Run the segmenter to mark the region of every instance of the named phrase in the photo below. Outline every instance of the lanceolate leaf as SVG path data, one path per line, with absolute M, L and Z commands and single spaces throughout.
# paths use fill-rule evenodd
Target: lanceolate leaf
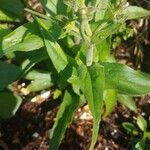
M 4 37 L 2 43 L 2 49 L 0 51 L 0 56 L 11 53 L 15 51 L 29 51 L 38 49 L 44 46 L 43 41 L 40 37 L 40 33 L 38 29 L 38 28 L 35 23 L 28 23 L 22 26 L 21 26 Z
M 103 95 L 105 79 L 104 70 L 103 66 L 102 66 L 98 64 L 95 65 L 90 68 L 89 67 L 89 71 L 91 79 L 92 91 L 91 96 L 91 98 L 93 94 L 93 99 L 91 99 L 87 97 L 89 105 L 90 108 L 94 118 L 93 128 L 92 137 L 92 142 L 90 148 L 90 150 L 93 150 L 95 143 L 96 143 L 99 129 L 99 125 L 101 118 L 102 109 L 103 99 Z M 88 93 L 88 89 L 85 90 L 87 90 L 86 93 Z M 93 101 L 93 104 L 90 102 Z
M 46 49 L 53 64 L 56 70 L 59 72 L 63 70 L 64 70 L 68 63 L 67 58 L 65 54 L 60 46 L 57 42 L 53 42 L 49 39 L 47 39 L 47 36 L 44 32 L 46 31 L 42 31 L 42 33 L 45 39 L 44 40 L 46 48 Z
M 97 63 L 89 68 L 84 67 L 86 66 L 81 66 L 81 68 L 79 70 L 79 74 L 81 82 L 81 89 L 83 92 L 87 100 L 91 111 L 93 116 L 94 121 L 93 128 L 92 136 L 92 140 L 90 148 L 90 150 L 93 150 L 95 143 L 96 143 L 99 129 L 99 125 L 101 118 L 102 109 L 103 99 L 103 95 L 105 79 L 104 70 L 103 66 Z
M 136 19 L 146 17 L 150 17 L 150 11 L 145 9 L 141 7 L 135 6 L 130 6 L 126 8 L 126 10 L 125 8 L 123 12 L 127 18 L 128 19 Z
M 114 63 L 103 63 L 104 69 L 105 67 L 106 84 L 106 88 L 112 88 L 117 89 L 119 93 L 127 95 L 143 95 L 149 93 L 150 93 L 150 75 L 148 74 L 137 71 L 134 70 L 129 67 L 125 66 L 125 65 Z
M 21 70 L 20 69 L 20 68 L 12 64 L 8 64 L 1 61 L 0 62 L 0 91 L 2 90 L 15 80 L 16 80 L 19 75 Z
M 15 116 L 15 114 L 22 102 L 22 101 L 21 97 L 17 96 L 15 96 L 10 92 L 0 92 L 0 117 L 5 118 L 9 118 L 13 116 L 14 114 Z
M 68 64 L 68 62 L 67 57 L 63 51 L 63 50 L 57 42 L 55 36 L 54 38 L 53 34 L 51 34 L 47 31 L 49 30 L 47 24 L 44 20 L 38 19 L 37 20 L 37 21 L 39 25 L 41 28 L 41 33 L 44 39 L 44 43 L 48 54 L 56 70 L 59 72 L 65 69 L 65 68 Z M 53 28 L 54 29 L 53 32 L 59 32 L 54 30 L 57 30 L 57 26 L 56 28 Z M 51 26 L 53 27 L 53 25 Z
M 66 91 L 64 96 L 63 101 L 61 105 L 57 114 L 55 122 L 53 127 L 51 131 L 50 132 L 50 149 L 54 150 L 58 150 L 59 146 L 60 143 L 63 138 L 65 131 L 68 125 L 71 121 L 73 116 L 73 114 L 77 107 L 79 106 L 80 102 L 79 96 L 75 95 L 77 94 L 70 93 L 67 91 Z

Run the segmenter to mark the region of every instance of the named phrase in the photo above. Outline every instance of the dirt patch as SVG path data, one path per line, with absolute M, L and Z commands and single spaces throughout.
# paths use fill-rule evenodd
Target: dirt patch
M 52 127 L 60 102 L 59 100 L 51 100 L 41 103 L 43 104 L 38 104 L 30 102 L 26 103 L 20 108 L 15 117 L 8 120 L 1 120 L 0 125 L 0 149 L 8 150 L 6 149 L 15 150 L 48 150 L 49 147 L 48 142 L 48 135 L 49 131 Z M 131 149 L 131 145 L 130 141 L 131 137 L 122 129 L 121 123 L 125 121 L 133 121 L 135 117 L 135 114 L 124 107 L 118 104 L 113 113 L 101 122 L 99 134 L 95 149 L 100 150 L 127 150 Z M 74 119 L 67 130 L 65 137 L 60 146 L 60 150 L 86 150 L 90 147 L 92 124 L 92 118 L 83 118 L 83 114 L 89 112 L 83 107 L 77 110 L 74 115 Z M 138 104 L 140 108 L 141 113 L 147 118 L 150 114 L 148 107 L 150 104 L 150 96 L 145 96 L 138 100 Z

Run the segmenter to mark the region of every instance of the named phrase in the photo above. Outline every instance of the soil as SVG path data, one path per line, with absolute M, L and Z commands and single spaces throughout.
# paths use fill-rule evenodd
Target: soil
M 45 101 L 41 103 L 31 102 L 24 103 L 13 118 L 5 120 L 3 119 L 0 120 L 0 150 L 49 150 L 48 135 L 54 123 L 54 119 L 56 115 L 61 102 L 60 100 L 55 100 L 51 97 Z M 97 142 L 95 146 L 95 150 L 130 150 L 133 145 L 132 136 L 125 131 L 121 125 L 123 122 L 127 121 L 136 122 L 136 115 L 131 111 L 118 103 L 115 109 L 108 117 L 103 119 L 100 125 L 98 138 Z M 90 146 L 92 125 L 92 117 L 90 113 L 87 104 L 76 111 L 72 122 L 67 129 L 65 136 L 60 146 L 59 150 L 88 150 L 89 146 Z M 118 48 L 114 50 L 115 56 L 120 63 L 126 64 L 134 68 L 142 67 L 145 71 L 149 72 L 150 65 L 149 60 L 149 56 L 145 55 L 144 59 L 148 60 L 148 64 L 144 61 L 137 64 L 137 61 L 135 56 L 133 48 L 134 46 L 132 40 L 130 41 L 121 43 L 121 44 Z M 138 113 L 142 114 L 146 118 L 148 122 L 148 129 L 150 132 L 150 98 L 149 94 L 139 98 L 135 98 L 138 108 Z M 133 137 L 136 139 L 137 137 Z
M 40 104 L 38 103 L 28 102 L 22 105 L 22 106 L 17 113 L 15 117 L 7 120 L 1 120 L 0 125 L 0 150 L 48 150 L 49 145 L 48 144 L 48 134 L 54 122 L 55 117 L 61 100 L 53 100 L 51 97 L 49 100 L 44 102 Z M 112 114 L 106 118 L 101 122 L 99 134 L 95 149 L 100 150 L 127 150 L 131 149 L 131 136 L 125 132 L 121 125 L 124 121 L 131 121 L 135 120 L 135 114 L 126 108 L 118 104 Z M 92 118 L 88 117 L 82 118 L 81 117 L 85 113 L 90 113 L 87 105 L 80 108 L 75 112 L 73 121 L 68 128 L 65 137 L 60 146 L 60 150 L 87 150 L 89 147 L 91 139 Z M 150 109 L 149 111 L 150 103 L 150 98 L 148 95 L 136 100 L 139 107 L 139 112 L 147 118 L 150 114 Z

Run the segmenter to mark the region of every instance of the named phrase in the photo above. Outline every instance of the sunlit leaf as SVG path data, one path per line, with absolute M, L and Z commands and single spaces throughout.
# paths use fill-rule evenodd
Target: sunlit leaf
M 105 23 L 99 25 L 97 29 L 96 29 L 94 34 L 93 35 L 92 40 L 94 43 L 98 43 L 103 40 L 104 40 L 108 37 L 116 32 L 120 26 L 120 24 L 119 23 L 110 21 L 111 22 L 105 22 L 107 23 L 103 22 Z
M 32 92 L 40 91 L 48 88 L 52 86 L 53 84 L 52 80 L 51 73 L 50 73 L 46 71 L 41 71 L 33 70 L 29 72 L 24 78 L 30 80 L 31 80 L 31 82 L 27 87 L 27 91 Z
M 109 4 L 109 0 L 97 0 L 96 3 L 96 7 L 95 20 L 96 21 L 104 19 L 105 13 L 108 8 Z
M 43 41 L 40 36 L 40 33 L 37 26 L 36 27 L 35 23 L 28 23 L 26 24 L 21 26 L 16 29 L 4 37 L 2 43 L 2 49 L 0 51 L 0 56 L 6 55 L 16 51 L 30 51 L 38 49 L 44 46 Z
M 95 143 L 96 143 L 99 129 L 99 125 L 101 118 L 102 109 L 103 99 L 103 95 L 105 79 L 104 70 L 103 66 L 99 65 L 100 64 L 96 64 L 88 68 L 85 67 L 87 66 L 82 65 L 79 69 L 79 75 L 81 82 L 81 89 L 83 92 L 88 102 L 88 104 L 92 113 L 94 122 L 93 125 L 92 140 L 90 148 L 90 150 L 93 150 Z
M 104 95 L 104 97 L 106 109 L 104 116 L 104 117 L 110 114 L 113 110 L 117 104 L 117 91 L 113 89 L 107 89 L 109 90 L 105 90 Z
M 141 7 L 135 6 L 131 6 L 127 7 L 127 8 L 123 10 L 123 12 L 127 18 L 128 19 L 136 19 L 146 17 L 150 17 L 150 11 L 145 9 Z
M 104 69 L 105 67 L 106 84 L 106 88 L 110 88 L 109 89 L 113 88 L 117 90 L 118 90 L 119 93 L 127 95 L 142 95 L 150 93 L 150 75 L 145 73 L 139 72 L 141 71 L 136 71 L 127 66 L 121 64 L 113 63 L 103 63 Z
M 36 20 L 41 27 L 46 30 L 49 35 L 53 41 L 58 40 L 59 37 L 62 31 L 62 28 L 60 24 L 54 20 L 50 19 L 52 20 L 49 19 L 49 20 L 38 18 L 36 18 Z
M 147 123 L 143 116 L 139 115 L 137 118 L 137 124 L 142 131 L 145 132 L 147 129 Z
M 70 93 L 67 91 L 66 91 L 64 96 L 63 101 L 58 111 L 53 128 L 52 129 L 51 131 L 50 129 L 50 149 L 54 150 L 58 150 L 59 146 L 60 143 L 63 138 L 65 131 L 72 119 L 74 111 L 76 110 L 79 105 L 80 101 L 78 96 L 72 93 Z

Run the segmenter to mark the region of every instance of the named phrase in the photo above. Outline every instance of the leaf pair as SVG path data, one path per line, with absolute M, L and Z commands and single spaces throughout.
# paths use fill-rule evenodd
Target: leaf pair
M 128 122 L 124 122 L 122 125 L 127 132 L 132 134 L 132 136 L 136 136 L 138 135 L 139 137 L 135 144 L 136 145 L 131 146 L 134 148 L 132 149 L 141 150 L 148 150 L 150 146 L 147 141 L 146 139 L 148 139 L 146 138 L 150 139 L 150 132 L 147 132 L 147 122 L 140 114 L 137 118 L 137 121 L 136 122 L 137 126 L 136 126 L 132 123 Z M 138 130 L 140 129 L 141 131 Z M 142 135 L 141 133 L 142 130 Z M 138 125 L 138 129 L 137 127 Z

